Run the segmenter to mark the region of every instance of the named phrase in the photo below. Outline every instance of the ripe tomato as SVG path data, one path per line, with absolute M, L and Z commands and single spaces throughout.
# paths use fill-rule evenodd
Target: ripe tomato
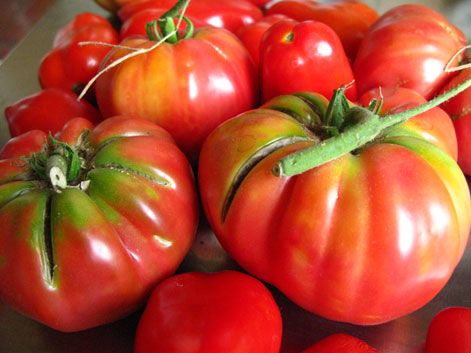
M 160 283 L 153 292 L 138 325 L 135 342 L 135 353 L 152 353 L 156 352 L 175 353 L 234 353 L 238 352 L 251 353 L 279 353 L 282 329 L 280 312 L 271 294 L 263 284 L 254 278 L 236 271 L 225 271 L 212 274 L 192 272 L 176 275 Z
M 185 15 L 197 23 L 204 23 L 209 26 L 227 29 L 231 31 L 235 31 L 240 27 L 247 24 L 253 23 L 259 20 L 263 17 L 263 13 L 257 6 L 246 0 L 216 0 L 192 0 L 189 4 L 187 9 Z M 119 10 L 118 15 L 122 21 L 126 21 L 134 15 L 141 11 L 151 9 L 165 11 L 171 8 L 176 2 L 176 0 L 142 0 L 137 2 L 131 2 Z
M 360 95 L 370 89 L 381 87 L 403 87 L 414 89 L 427 99 L 432 98 L 449 78 L 451 74 L 444 72 L 444 67 L 454 54 L 465 44 L 466 40 L 463 33 L 447 21 L 445 17 L 437 12 L 425 6 L 416 4 L 408 4 L 395 7 L 384 14 L 372 25 L 363 40 L 354 63 L 354 72 Z
M 259 68 L 260 64 L 260 46 L 263 36 L 268 29 L 274 24 L 283 20 L 289 19 L 287 16 L 281 15 L 271 15 L 263 18 L 257 22 L 240 27 L 235 33 L 242 42 L 248 51 L 252 58 L 254 62 L 256 67 Z
M 379 353 L 378 351 L 371 347 L 365 342 L 353 336 L 345 334 L 333 334 L 323 339 L 307 349 L 301 353 Z
M 334 89 L 344 85 L 350 84 L 347 94 L 348 99 L 356 100 L 356 89 L 352 70 L 341 43 L 335 32 L 329 27 L 321 22 L 307 21 L 299 23 L 292 20 L 283 20 L 271 26 L 263 37 L 260 46 L 260 57 L 262 88 L 262 95 L 264 101 L 279 95 L 292 93 L 303 90 L 317 92 L 327 97 L 331 97 Z
M 457 96 L 442 104 L 442 108 L 448 113 L 453 120 L 458 142 L 458 163 L 465 174 L 471 175 L 471 89 L 468 89 Z M 451 80 L 442 90 L 443 93 L 448 90 L 467 79 L 471 78 L 471 70 L 467 69 L 462 71 Z
M 161 128 L 145 120 L 112 117 L 93 128 L 90 122 L 80 118 L 71 120 L 58 135 L 58 140 L 48 141 L 47 134 L 36 130 L 10 140 L 0 152 L 0 187 L 2 196 L 0 202 L 0 299 L 24 314 L 60 331 L 77 331 L 106 323 L 127 315 L 140 306 L 156 283 L 174 272 L 188 250 L 193 239 L 197 221 L 197 201 L 191 168 L 183 153 L 177 148 L 169 134 Z
M 201 151 L 198 177 L 202 202 L 209 221 L 224 248 L 248 272 L 272 284 L 303 308 L 333 320 L 362 324 L 378 324 L 412 312 L 430 301 L 446 284 L 464 252 L 471 225 L 471 203 L 466 179 L 451 156 L 437 145 L 448 145 L 446 141 L 437 144 L 435 139 L 448 136 L 453 132 L 434 132 L 452 124 L 420 124 L 409 122 L 385 130 L 374 140 L 320 166 L 293 176 L 276 176 L 272 171 L 283 157 L 315 145 L 322 147 L 335 132 L 357 131 L 351 126 L 373 119 L 363 109 L 349 108 L 338 125 L 329 123 L 331 107 L 325 98 L 319 95 L 303 93 L 274 99 L 261 108 L 240 115 L 222 124 L 208 137 Z
M 54 134 L 62 129 L 65 124 L 73 118 L 80 117 L 88 119 L 93 123 L 97 123 L 102 120 L 100 113 L 89 103 L 84 100 L 79 101 L 74 93 L 68 90 L 57 88 L 47 88 L 36 93 L 16 101 L 5 109 L 5 115 L 11 136 L 15 137 L 31 130 L 40 130 L 46 133 L 50 132 Z
M 467 307 L 449 307 L 439 312 L 432 320 L 428 329 L 426 341 L 425 353 L 441 353 L 450 352 L 471 353 L 471 308 Z
M 369 28 L 378 18 L 377 12 L 366 3 L 354 0 L 315 1 L 311 0 L 282 0 L 280 1 L 273 1 L 268 4 L 266 14 L 282 14 L 298 21 L 303 21 L 312 20 L 321 22 L 332 28 L 339 37 L 341 41 L 347 56 L 353 62 L 359 46 Z
M 82 88 L 97 74 L 100 63 L 109 51 L 111 47 L 98 45 L 91 45 L 79 46 L 80 42 L 94 41 L 112 44 L 118 44 L 118 34 L 109 21 L 105 18 L 96 14 L 90 13 L 81 13 L 76 16 L 65 26 L 60 29 L 56 34 L 53 45 L 53 49 L 42 59 L 39 69 L 39 79 L 42 87 L 56 87 L 77 92 L 78 89 Z
M 99 107 L 105 117 L 122 114 L 149 120 L 158 124 L 170 132 L 179 146 L 193 161 L 197 159 L 200 147 L 207 135 L 221 122 L 251 108 L 256 104 L 258 92 L 254 65 L 248 53 L 236 36 L 227 30 L 207 27 L 196 29 L 191 38 L 181 39 L 176 43 L 163 43 L 152 51 L 131 58 L 108 71 L 98 79 L 96 86 L 96 94 Z M 157 42 L 141 38 L 129 38 L 120 43 L 124 46 L 135 48 L 149 48 Z M 103 65 L 107 65 L 129 53 L 128 49 L 114 48 Z

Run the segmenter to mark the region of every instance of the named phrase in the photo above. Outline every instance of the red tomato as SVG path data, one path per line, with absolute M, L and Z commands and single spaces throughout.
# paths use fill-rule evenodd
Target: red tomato
M 444 353 L 448 352 L 471 353 L 471 308 L 465 307 L 449 307 L 439 312 L 432 320 L 429 326 L 426 341 L 425 353 Z
M 101 111 L 105 117 L 121 114 L 147 119 L 160 125 L 170 132 L 180 147 L 192 160 L 196 160 L 201 145 L 208 134 L 221 122 L 251 108 L 256 104 L 258 91 L 254 65 L 247 51 L 236 37 L 227 30 L 207 27 L 195 30 L 193 37 L 179 40 L 176 44 L 164 43 L 150 52 L 131 58 L 108 71 L 98 79 L 96 86 L 97 100 Z M 120 44 L 135 48 L 150 48 L 155 42 L 141 38 L 129 38 Z M 112 50 L 104 64 L 105 66 L 129 53 L 129 50 L 117 48 Z
M 252 353 L 279 353 L 282 331 L 281 315 L 272 295 L 262 283 L 247 275 L 233 270 L 211 274 L 192 272 L 174 276 L 160 283 L 153 292 L 138 325 L 135 342 L 135 353 L 152 353 L 156 352 L 175 353 L 233 353 L 237 352 Z
M 458 142 L 458 163 L 465 174 L 471 175 L 471 89 L 468 89 L 457 96 L 442 104 L 442 108 L 450 115 L 453 120 Z M 443 93 L 448 90 L 467 79 L 471 78 L 471 69 L 467 69 L 462 71 L 449 82 L 442 90 Z
M 5 110 L 5 115 L 9 128 L 11 136 L 17 136 L 31 130 L 41 130 L 47 133 L 55 133 L 61 130 L 66 122 L 75 117 L 82 117 L 87 119 L 94 123 L 100 122 L 101 117 L 97 110 L 89 103 L 83 100 L 78 101 L 76 95 L 69 91 L 57 88 L 49 88 L 21 99 L 9 106 Z
M 311 0 L 282 0 L 280 1 L 274 1 L 268 4 L 266 14 L 283 14 L 297 21 L 315 20 L 324 23 L 333 29 L 339 37 L 342 43 L 346 53 L 350 60 L 354 60 L 359 46 L 370 26 L 377 20 L 378 16 L 377 12 L 365 3 L 353 0 L 336 0 L 324 2 L 320 2 Z
M 292 20 L 285 20 L 275 24 L 267 31 L 262 40 L 260 48 L 260 55 L 263 101 L 279 95 L 292 93 L 305 90 L 319 93 L 327 97 L 331 97 L 334 89 L 347 84 L 352 84 L 347 91 L 347 97 L 352 100 L 356 100 L 356 88 L 351 67 L 338 37 L 332 29 L 321 22 L 307 21 L 299 23 Z
M 189 4 L 185 16 L 193 19 L 198 23 L 203 23 L 218 28 L 224 28 L 234 32 L 240 27 L 247 24 L 253 23 L 259 20 L 263 17 L 262 11 L 256 6 L 249 1 L 243 0 L 239 0 L 235 1 L 231 0 L 192 0 Z M 175 4 L 176 0 L 142 0 L 144 1 L 133 2 L 121 8 L 118 13 L 120 19 L 124 22 L 137 13 L 145 9 L 155 9 L 163 11 L 170 9 Z
M 307 349 L 301 353 L 379 353 L 378 351 L 371 347 L 365 342 L 353 336 L 345 334 L 333 334 L 323 339 Z
M 241 41 L 247 49 L 252 58 L 254 62 L 256 67 L 258 68 L 260 64 L 260 46 L 263 36 L 268 29 L 274 24 L 283 20 L 289 19 L 287 16 L 281 15 L 271 15 L 263 18 L 257 22 L 240 27 L 237 31 L 236 34 Z
M 174 272 L 188 250 L 193 239 L 197 221 L 197 203 L 192 171 L 183 153 L 177 148 L 169 134 L 161 128 L 145 120 L 114 117 L 103 122 L 94 129 L 89 121 L 80 118 L 71 120 L 57 136 L 60 141 L 48 141 L 47 134 L 39 131 L 32 131 L 11 140 L 0 151 L 0 186 L 2 193 L 0 216 L 0 299 L 24 314 L 58 330 L 65 331 L 82 330 L 112 321 L 129 314 L 140 306 L 156 283 Z
M 403 87 L 414 89 L 427 99 L 431 98 L 450 77 L 444 70 L 445 65 L 458 50 L 464 46 L 466 40 L 462 32 L 451 24 L 439 13 L 422 5 L 414 4 L 407 4 L 395 7 L 384 14 L 368 31 L 359 49 L 354 65 L 354 72 L 359 92 L 361 94 L 370 89 L 381 87 Z
M 58 31 L 54 39 L 53 48 L 42 60 L 39 69 L 39 80 L 43 88 L 56 87 L 68 90 L 75 90 L 82 87 L 97 74 L 99 65 L 111 48 L 107 46 L 95 45 L 89 45 L 79 46 L 80 42 L 92 41 L 113 44 L 118 44 L 118 35 L 116 31 L 108 21 L 108 20 L 96 14 L 90 13 L 81 13 L 65 26 Z
M 446 124 L 424 124 L 409 122 L 389 128 L 367 144 L 317 167 L 293 176 L 277 176 L 271 171 L 281 158 L 314 145 L 323 146 L 335 133 L 331 130 L 350 131 L 357 121 L 367 120 L 372 115 L 358 115 L 358 108 L 348 111 L 339 127 L 329 123 L 327 100 L 319 95 L 305 93 L 275 98 L 260 109 L 249 111 L 221 124 L 207 139 L 201 151 L 198 176 L 202 203 L 211 226 L 226 251 L 248 272 L 274 285 L 297 304 L 310 311 L 333 320 L 361 324 L 377 324 L 391 320 L 414 311 L 429 302 L 446 284 L 464 252 L 471 226 L 471 203 L 467 181 L 454 160 L 437 145 L 447 146 L 449 142 L 436 140 L 453 134 L 434 130 L 445 128 Z

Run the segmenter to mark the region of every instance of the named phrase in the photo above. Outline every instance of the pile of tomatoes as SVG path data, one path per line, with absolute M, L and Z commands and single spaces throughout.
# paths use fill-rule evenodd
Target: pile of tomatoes
M 435 11 L 422 5 L 401 5 L 381 14 L 359 1 L 252 0 L 96 0 L 113 14 L 113 21 L 92 13 L 79 14 L 57 33 L 50 52 L 42 59 L 38 75 L 43 90 L 12 104 L 4 111 L 12 137 L 0 150 L 0 299 L 26 315 L 60 331 L 79 331 L 117 320 L 146 305 L 136 333 L 135 353 L 162 352 L 279 352 L 282 338 L 282 314 L 265 283 L 274 286 L 298 306 L 327 319 L 361 325 L 386 323 L 419 309 L 435 297 L 447 283 L 465 251 L 471 226 L 471 204 L 466 174 L 471 174 L 471 88 L 425 111 L 422 105 L 471 78 L 463 33 Z M 198 225 L 207 221 L 237 269 L 213 273 L 187 272 L 174 275 L 192 247 Z M 433 353 L 450 344 L 440 328 L 459 317 L 459 335 L 471 337 L 470 308 L 449 309 L 432 323 L 426 351 Z M 305 353 L 339 352 L 372 353 L 377 351 L 357 338 L 339 333 L 308 347 Z M 413 109 L 418 109 L 414 116 L 384 128 L 383 122 L 407 115 Z M 452 351 L 470 351 L 470 340 Z

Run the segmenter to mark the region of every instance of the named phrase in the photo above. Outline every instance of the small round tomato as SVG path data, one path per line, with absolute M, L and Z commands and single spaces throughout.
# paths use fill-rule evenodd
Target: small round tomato
M 260 55 L 262 94 L 264 101 L 282 94 L 288 94 L 303 90 L 319 93 L 329 98 L 335 89 L 348 84 L 347 97 L 352 100 L 356 100 L 356 89 L 352 69 L 337 34 L 328 26 L 320 22 L 311 21 L 297 22 L 293 20 L 283 20 L 270 27 L 263 37 L 260 47 Z
M 152 353 L 156 352 L 175 353 L 234 353 L 238 352 L 251 353 L 279 353 L 282 331 L 281 315 L 277 305 L 268 289 L 259 281 L 248 275 L 234 271 L 225 271 L 212 274 L 192 272 L 177 275 L 161 282 L 155 289 L 150 297 L 137 329 L 135 341 L 135 353 Z
M 353 336 L 345 334 L 334 334 L 327 337 L 316 343 L 312 346 L 302 352 L 303 353 L 369 353 L 379 353 L 378 351 L 371 347 L 365 342 Z
M 471 352 L 471 307 L 449 307 L 439 312 L 432 320 L 429 326 L 426 339 L 425 353 L 435 353 L 454 352 L 467 353 Z

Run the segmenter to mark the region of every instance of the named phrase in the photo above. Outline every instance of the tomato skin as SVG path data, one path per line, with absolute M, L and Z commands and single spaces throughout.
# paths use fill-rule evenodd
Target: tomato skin
M 443 109 L 436 107 L 412 118 L 401 126 L 402 133 L 408 133 L 412 136 L 422 137 L 445 151 L 456 161 L 458 157 L 458 151 L 457 138 L 452 120 Z M 415 91 L 401 87 L 389 88 L 380 89 L 373 89 L 362 95 L 358 101 L 360 104 L 366 107 L 372 99 L 384 99 L 380 114 L 383 115 L 397 113 L 416 107 L 426 102 L 425 98 Z
M 368 29 L 379 17 L 376 11 L 368 5 L 359 1 L 346 0 L 337 0 L 325 2 L 318 2 L 310 0 L 282 0 L 267 4 L 267 8 L 266 15 L 278 14 L 282 14 L 300 22 L 310 20 L 322 22 L 332 28 L 340 38 L 346 54 L 352 62 L 355 58 L 358 48 Z
M 399 86 L 413 89 L 428 99 L 434 96 L 444 83 L 450 78 L 451 74 L 444 71 L 445 65 L 458 50 L 465 45 L 466 40 L 463 33 L 451 24 L 440 14 L 425 6 L 416 4 L 407 4 L 395 7 L 382 15 L 368 31 L 360 47 L 353 66 L 359 92 L 361 94 L 370 89 L 381 87 L 395 87 Z
M 165 130 L 145 120 L 113 117 L 93 128 L 89 121 L 79 118 L 70 121 L 56 137 L 87 153 L 80 179 L 59 192 L 53 191 L 46 180 L 42 180 L 23 157 L 52 148 L 44 132 L 30 132 L 10 141 L 0 153 L 0 188 L 2 192 L 0 219 L 3 225 L 0 236 L 0 299 L 22 313 L 55 329 L 63 331 L 78 331 L 113 321 L 130 313 L 140 306 L 156 283 L 174 272 L 188 250 L 195 234 L 198 210 L 192 172 L 188 162 Z M 90 181 L 84 190 L 79 181 Z M 44 144 L 36 143 L 42 136 Z
M 439 353 L 450 352 L 471 353 L 471 308 L 467 307 L 448 307 L 436 314 L 429 325 L 426 340 L 425 353 Z
M 65 26 L 58 31 L 54 39 L 53 48 L 42 60 L 38 72 L 41 85 L 43 88 L 56 87 L 68 90 L 73 90 L 84 86 L 97 74 L 99 65 L 111 48 L 107 46 L 93 45 L 80 46 L 79 42 L 101 42 L 111 44 L 118 44 L 118 35 L 116 31 L 108 21 L 104 17 L 91 13 L 81 13 L 76 16 Z
M 158 124 L 171 133 L 179 146 L 192 160 L 196 159 L 201 145 L 208 134 L 221 122 L 235 115 L 251 108 L 256 104 L 258 91 L 254 65 L 247 51 L 236 37 L 228 30 L 205 27 L 195 30 L 194 38 L 184 39 L 173 45 L 165 43 L 148 53 L 134 57 L 109 70 L 97 80 L 96 89 L 97 100 L 101 111 L 105 117 L 122 114 L 150 120 Z M 139 48 L 147 48 L 156 43 L 144 39 L 130 38 L 122 42 L 122 45 Z M 104 66 L 129 53 L 129 50 L 115 49 L 111 53 Z
M 441 106 L 450 116 L 453 120 L 458 142 L 458 163 L 465 174 L 471 175 L 471 89 L 468 89 L 441 105 Z M 441 90 L 442 93 L 448 90 L 467 79 L 471 78 L 471 70 L 467 69 L 468 70 L 463 70 L 453 77 Z
M 353 154 L 348 154 L 297 176 L 275 177 L 271 168 L 283 156 L 319 142 L 306 128 L 287 114 L 271 110 L 269 103 L 264 108 L 245 113 L 220 125 L 207 139 L 201 151 L 198 176 L 202 202 L 210 224 L 225 250 L 248 272 L 274 285 L 293 301 L 308 310 L 329 319 L 359 324 L 379 324 L 407 314 L 426 304 L 444 287 L 464 252 L 471 224 L 471 204 L 466 180 L 451 156 L 433 144 L 435 137 L 428 142 L 425 133 L 410 134 L 413 127 L 419 130 L 427 127 L 419 124 L 393 128 L 379 140 Z M 265 156 L 262 152 L 266 148 L 271 152 Z M 274 99 L 271 106 L 278 106 Z
M 256 67 L 259 68 L 260 62 L 260 46 L 263 36 L 268 29 L 274 24 L 283 20 L 287 19 L 289 18 L 283 15 L 277 14 L 273 15 L 267 16 L 258 21 L 257 22 L 240 27 L 237 31 L 236 34 L 241 41 L 247 49 L 252 58 L 254 62 Z
M 302 352 L 303 353 L 369 353 L 379 353 L 378 351 L 371 347 L 365 342 L 353 336 L 345 334 L 333 334 L 323 339 L 307 349 Z
M 71 119 L 77 117 L 82 117 L 87 119 L 94 123 L 98 122 L 102 119 L 100 114 L 91 104 L 84 100 L 78 101 L 76 95 L 69 91 L 57 88 L 47 88 L 29 96 L 23 98 L 12 104 L 5 109 L 5 117 L 8 123 L 11 136 L 14 137 L 31 130 L 41 130 L 45 132 L 50 132 L 54 134 L 62 129 L 64 125 Z
M 192 0 L 189 4 L 185 15 L 198 23 L 201 23 L 218 28 L 224 28 L 234 32 L 240 27 L 247 24 L 253 23 L 259 20 L 263 17 L 262 11 L 255 5 L 249 1 L 243 0 L 234 1 L 232 0 L 219 0 L 216 2 L 212 0 Z M 123 22 L 127 20 L 135 14 L 143 10 L 154 9 L 165 11 L 169 9 L 175 4 L 175 0 L 142 0 L 144 1 L 132 2 L 120 9 L 118 15 Z
M 300 91 L 310 91 L 319 93 L 327 97 L 331 97 L 334 89 L 344 85 L 351 84 L 346 92 L 348 99 L 356 100 L 356 88 L 351 67 L 338 37 L 332 29 L 323 23 L 311 21 L 298 22 L 291 20 L 284 20 L 275 24 L 267 31 L 262 40 L 260 48 L 260 55 L 262 86 L 262 95 L 264 101 L 282 94 L 288 94 Z
M 279 353 L 282 327 L 280 312 L 271 294 L 261 282 L 245 274 L 234 271 L 224 271 L 213 274 L 190 272 L 174 276 L 160 283 L 153 291 L 138 325 L 135 342 L 135 353 L 165 352 L 170 353 L 218 353 L 222 352 L 269 353 Z

